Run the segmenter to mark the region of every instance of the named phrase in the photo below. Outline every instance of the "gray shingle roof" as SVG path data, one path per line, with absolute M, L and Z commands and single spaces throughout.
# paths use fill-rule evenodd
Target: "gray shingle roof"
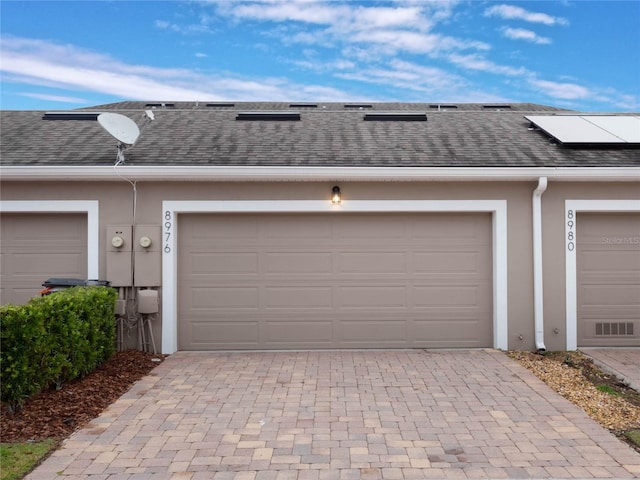
M 88 108 L 84 110 L 117 112 L 132 118 L 143 129 L 140 139 L 125 153 L 128 165 L 315 166 L 405 166 L 438 167 L 511 166 L 515 167 L 640 166 L 640 150 L 631 148 L 571 148 L 551 143 L 546 135 L 530 128 L 524 114 L 563 112 L 558 109 L 531 104 L 493 105 L 489 109 L 481 104 L 458 104 L 455 109 L 429 104 L 374 103 L 370 108 L 346 107 L 337 103 L 318 103 L 316 107 L 290 107 L 290 103 L 236 102 L 234 106 L 209 106 L 205 103 L 174 102 L 174 107 L 154 108 L 155 120 L 146 126 L 143 113 L 148 104 L 161 102 L 123 102 Z M 113 165 L 116 158 L 116 142 L 96 121 L 43 120 L 43 111 L 1 111 L 1 165 Z M 237 112 L 299 110 L 301 119 L 297 121 L 236 121 Z M 427 122 L 363 121 L 365 111 L 388 112 L 410 111 L 427 113 Z

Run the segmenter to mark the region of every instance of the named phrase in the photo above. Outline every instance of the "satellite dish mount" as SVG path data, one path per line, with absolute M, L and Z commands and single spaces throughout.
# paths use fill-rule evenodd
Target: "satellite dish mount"
M 118 141 L 117 150 L 117 158 L 116 165 L 122 165 L 125 161 L 124 151 L 134 145 L 140 135 L 140 131 L 136 123 L 128 117 L 120 114 L 110 113 L 101 113 L 97 118 L 99 124 L 112 136 Z

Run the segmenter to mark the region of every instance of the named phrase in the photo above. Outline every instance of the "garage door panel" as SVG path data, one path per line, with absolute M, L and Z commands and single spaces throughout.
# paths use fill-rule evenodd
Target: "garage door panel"
M 262 338 L 264 338 L 265 344 L 273 346 L 278 345 L 284 347 L 294 348 L 298 345 L 321 345 L 330 346 L 332 341 L 332 326 L 331 321 L 326 320 L 311 320 L 303 322 L 293 319 L 289 321 L 276 320 L 264 322 L 262 329 Z
M 82 236 L 86 237 L 86 223 L 76 221 L 82 218 L 82 215 L 66 214 L 34 214 L 25 215 L 11 214 L 3 214 L 4 218 L 13 219 L 8 226 L 7 231 L 2 234 L 5 241 L 39 245 L 43 248 L 47 247 L 48 234 L 57 239 L 51 247 L 55 248 L 67 242 L 76 243 L 78 236 Z
M 215 287 L 195 287 L 191 289 L 191 300 L 187 305 L 188 310 L 205 310 L 213 312 L 218 310 L 231 309 L 248 309 L 257 310 L 259 306 L 259 289 L 255 287 L 236 287 L 219 286 Z
M 491 265 L 491 216 L 487 214 L 462 215 L 388 214 L 303 215 L 295 214 L 190 215 L 179 216 L 178 280 L 180 285 L 178 335 L 180 349 L 331 348 L 410 348 L 416 344 L 412 325 L 416 317 L 422 325 L 423 338 L 418 346 L 455 346 L 449 338 L 460 338 L 463 346 L 492 346 Z M 447 321 L 474 323 L 485 331 L 470 345 L 469 337 L 478 329 L 447 333 L 443 340 L 428 335 L 439 335 Z M 242 234 L 236 239 L 230 232 L 239 227 Z M 442 234 L 441 229 L 456 226 L 452 232 Z M 458 329 L 459 323 L 450 323 L 449 328 Z M 202 231 L 218 233 L 211 237 Z M 416 224 L 424 228 L 416 232 Z
M 411 230 L 411 237 L 422 240 L 434 245 L 442 245 L 486 244 L 491 243 L 489 238 L 486 237 L 485 226 L 485 219 L 483 215 L 463 213 L 452 214 L 442 213 L 421 218 L 412 223 Z M 433 218 L 437 216 L 437 227 L 434 228 Z
M 582 303 L 583 307 L 600 307 L 610 309 L 628 309 L 637 313 L 640 306 L 640 285 L 636 285 L 620 284 L 616 285 L 608 284 L 605 285 L 599 284 L 593 285 L 584 285 L 582 291 L 584 298 Z
M 371 345 L 387 345 L 406 346 L 407 338 L 407 321 L 403 319 L 401 321 L 387 317 L 376 320 L 368 318 L 354 319 L 341 322 L 339 328 L 339 337 L 343 345 L 347 344 L 352 346 Z
M 323 309 L 329 311 L 333 308 L 333 288 L 324 286 L 313 286 L 301 287 L 288 285 L 290 286 L 272 287 L 265 287 L 264 292 L 265 298 L 264 307 L 268 310 L 314 309 Z
M 190 326 L 190 335 L 193 340 L 192 344 L 195 349 L 208 349 L 212 346 L 217 346 L 221 348 L 239 348 L 243 346 L 251 348 L 255 348 L 258 344 L 258 321 L 251 322 L 232 320 L 226 322 L 220 321 L 213 323 L 204 319 L 200 321 L 193 321 Z
M 451 285 L 447 286 L 439 285 L 423 285 L 414 287 L 413 292 L 414 305 L 418 308 L 433 308 L 444 307 L 448 308 L 455 307 L 459 308 L 472 306 L 475 307 L 480 302 L 483 295 L 486 296 L 486 290 L 481 290 L 475 286 L 467 286 Z
M 487 331 L 486 326 L 472 318 L 448 318 L 431 318 L 427 320 L 414 320 L 410 325 L 410 334 L 415 340 L 415 346 L 434 345 L 442 348 L 453 347 L 472 347 L 477 345 L 479 338 L 486 342 L 490 340 L 491 335 Z
M 76 274 L 76 272 L 82 271 L 86 262 L 86 257 L 78 252 L 60 252 L 58 248 L 58 251 L 51 251 L 39 253 L 26 253 L 13 255 L 10 268 L 16 276 L 27 275 L 39 275 L 42 271 L 43 265 L 47 265 L 47 270 L 57 272 L 56 276 L 63 277 Z
M 269 217 L 265 219 L 263 224 L 264 234 L 264 238 L 268 240 L 283 240 L 290 244 L 290 240 L 296 238 L 313 240 L 318 243 L 318 241 L 329 239 L 332 237 L 332 226 L 329 218 L 321 218 L 312 220 L 300 215 L 291 216 Z
M 480 258 L 477 252 L 461 251 L 432 251 L 428 252 L 415 252 L 412 256 L 412 264 L 414 273 L 426 273 L 430 274 L 437 273 L 449 273 L 453 272 L 468 273 L 476 273 L 481 263 L 485 263 L 485 260 Z
M 279 273 L 286 274 L 291 273 L 312 275 L 315 274 L 330 274 L 332 271 L 332 255 L 331 251 L 318 252 L 310 251 L 301 251 L 297 252 L 266 252 L 264 255 L 264 269 L 266 273 Z
M 387 243 L 383 240 L 406 238 L 409 226 L 403 218 L 396 218 L 390 215 L 380 215 L 385 221 L 373 222 L 364 216 L 348 216 L 337 219 L 335 223 L 334 234 L 336 239 L 351 240 L 355 240 L 364 246 L 371 245 L 382 242 Z
M 198 229 L 190 232 L 189 238 L 184 239 L 193 244 L 201 243 L 205 245 L 210 243 L 210 239 L 216 239 L 222 241 L 227 240 L 233 242 L 240 240 L 255 239 L 259 238 L 258 225 L 251 222 L 247 222 L 242 215 L 238 216 L 233 216 L 229 215 L 221 216 L 216 219 L 211 219 L 209 215 L 205 214 L 195 214 L 190 216 L 198 223 Z
M 618 247 L 608 251 L 603 251 L 588 249 L 580 253 L 582 269 L 581 273 L 585 275 L 592 273 L 598 274 L 609 272 L 615 274 L 622 272 L 630 272 L 635 273 L 640 270 L 640 255 L 637 249 L 626 249 Z
M 192 253 L 188 260 L 192 274 L 197 275 L 199 274 L 208 275 L 214 270 L 217 274 L 258 274 L 258 255 L 254 252 L 208 252 L 206 253 Z
M 339 288 L 339 309 L 344 310 L 371 310 L 372 308 L 383 309 L 405 309 L 407 304 L 407 291 L 405 286 L 389 285 L 360 285 L 358 286 L 347 286 Z
M 580 213 L 577 219 L 577 292 L 578 314 L 578 346 L 640 346 L 640 214 L 628 213 Z
M 363 274 L 374 274 L 383 275 L 393 273 L 399 273 L 404 274 L 406 271 L 406 256 L 405 252 L 391 251 L 351 251 L 337 254 L 338 273 Z

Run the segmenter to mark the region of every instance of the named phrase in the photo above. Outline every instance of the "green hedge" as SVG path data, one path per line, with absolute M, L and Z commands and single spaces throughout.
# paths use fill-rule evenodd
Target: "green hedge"
M 6 305 L 0 307 L 0 386 L 1 400 L 8 403 L 13 409 L 20 407 L 24 399 L 54 384 L 59 388 L 65 382 L 89 373 L 115 353 L 116 337 L 116 325 L 114 310 L 117 293 L 113 288 L 98 286 L 68 288 L 44 297 L 35 298 L 25 305 Z

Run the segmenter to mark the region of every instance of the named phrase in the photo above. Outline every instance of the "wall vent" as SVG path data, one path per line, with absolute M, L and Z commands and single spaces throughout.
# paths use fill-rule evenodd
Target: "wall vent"
M 274 112 L 262 111 L 258 112 L 241 112 L 236 115 L 236 120 L 268 121 L 297 121 L 301 120 L 300 112 L 288 111 L 278 111 Z
M 318 106 L 318 104 L 312 103 L 293 103 L 289 105 L 289 108 L 317 108 Z
M 235 104 L 233 103 L 207 103 L 206 106 L 207 107 L 229 108 L 231 108 L 235 107 Z
M 634 336 L 634 326 L 633 322 L 600 322 L 595 324 L 596 336 Z

